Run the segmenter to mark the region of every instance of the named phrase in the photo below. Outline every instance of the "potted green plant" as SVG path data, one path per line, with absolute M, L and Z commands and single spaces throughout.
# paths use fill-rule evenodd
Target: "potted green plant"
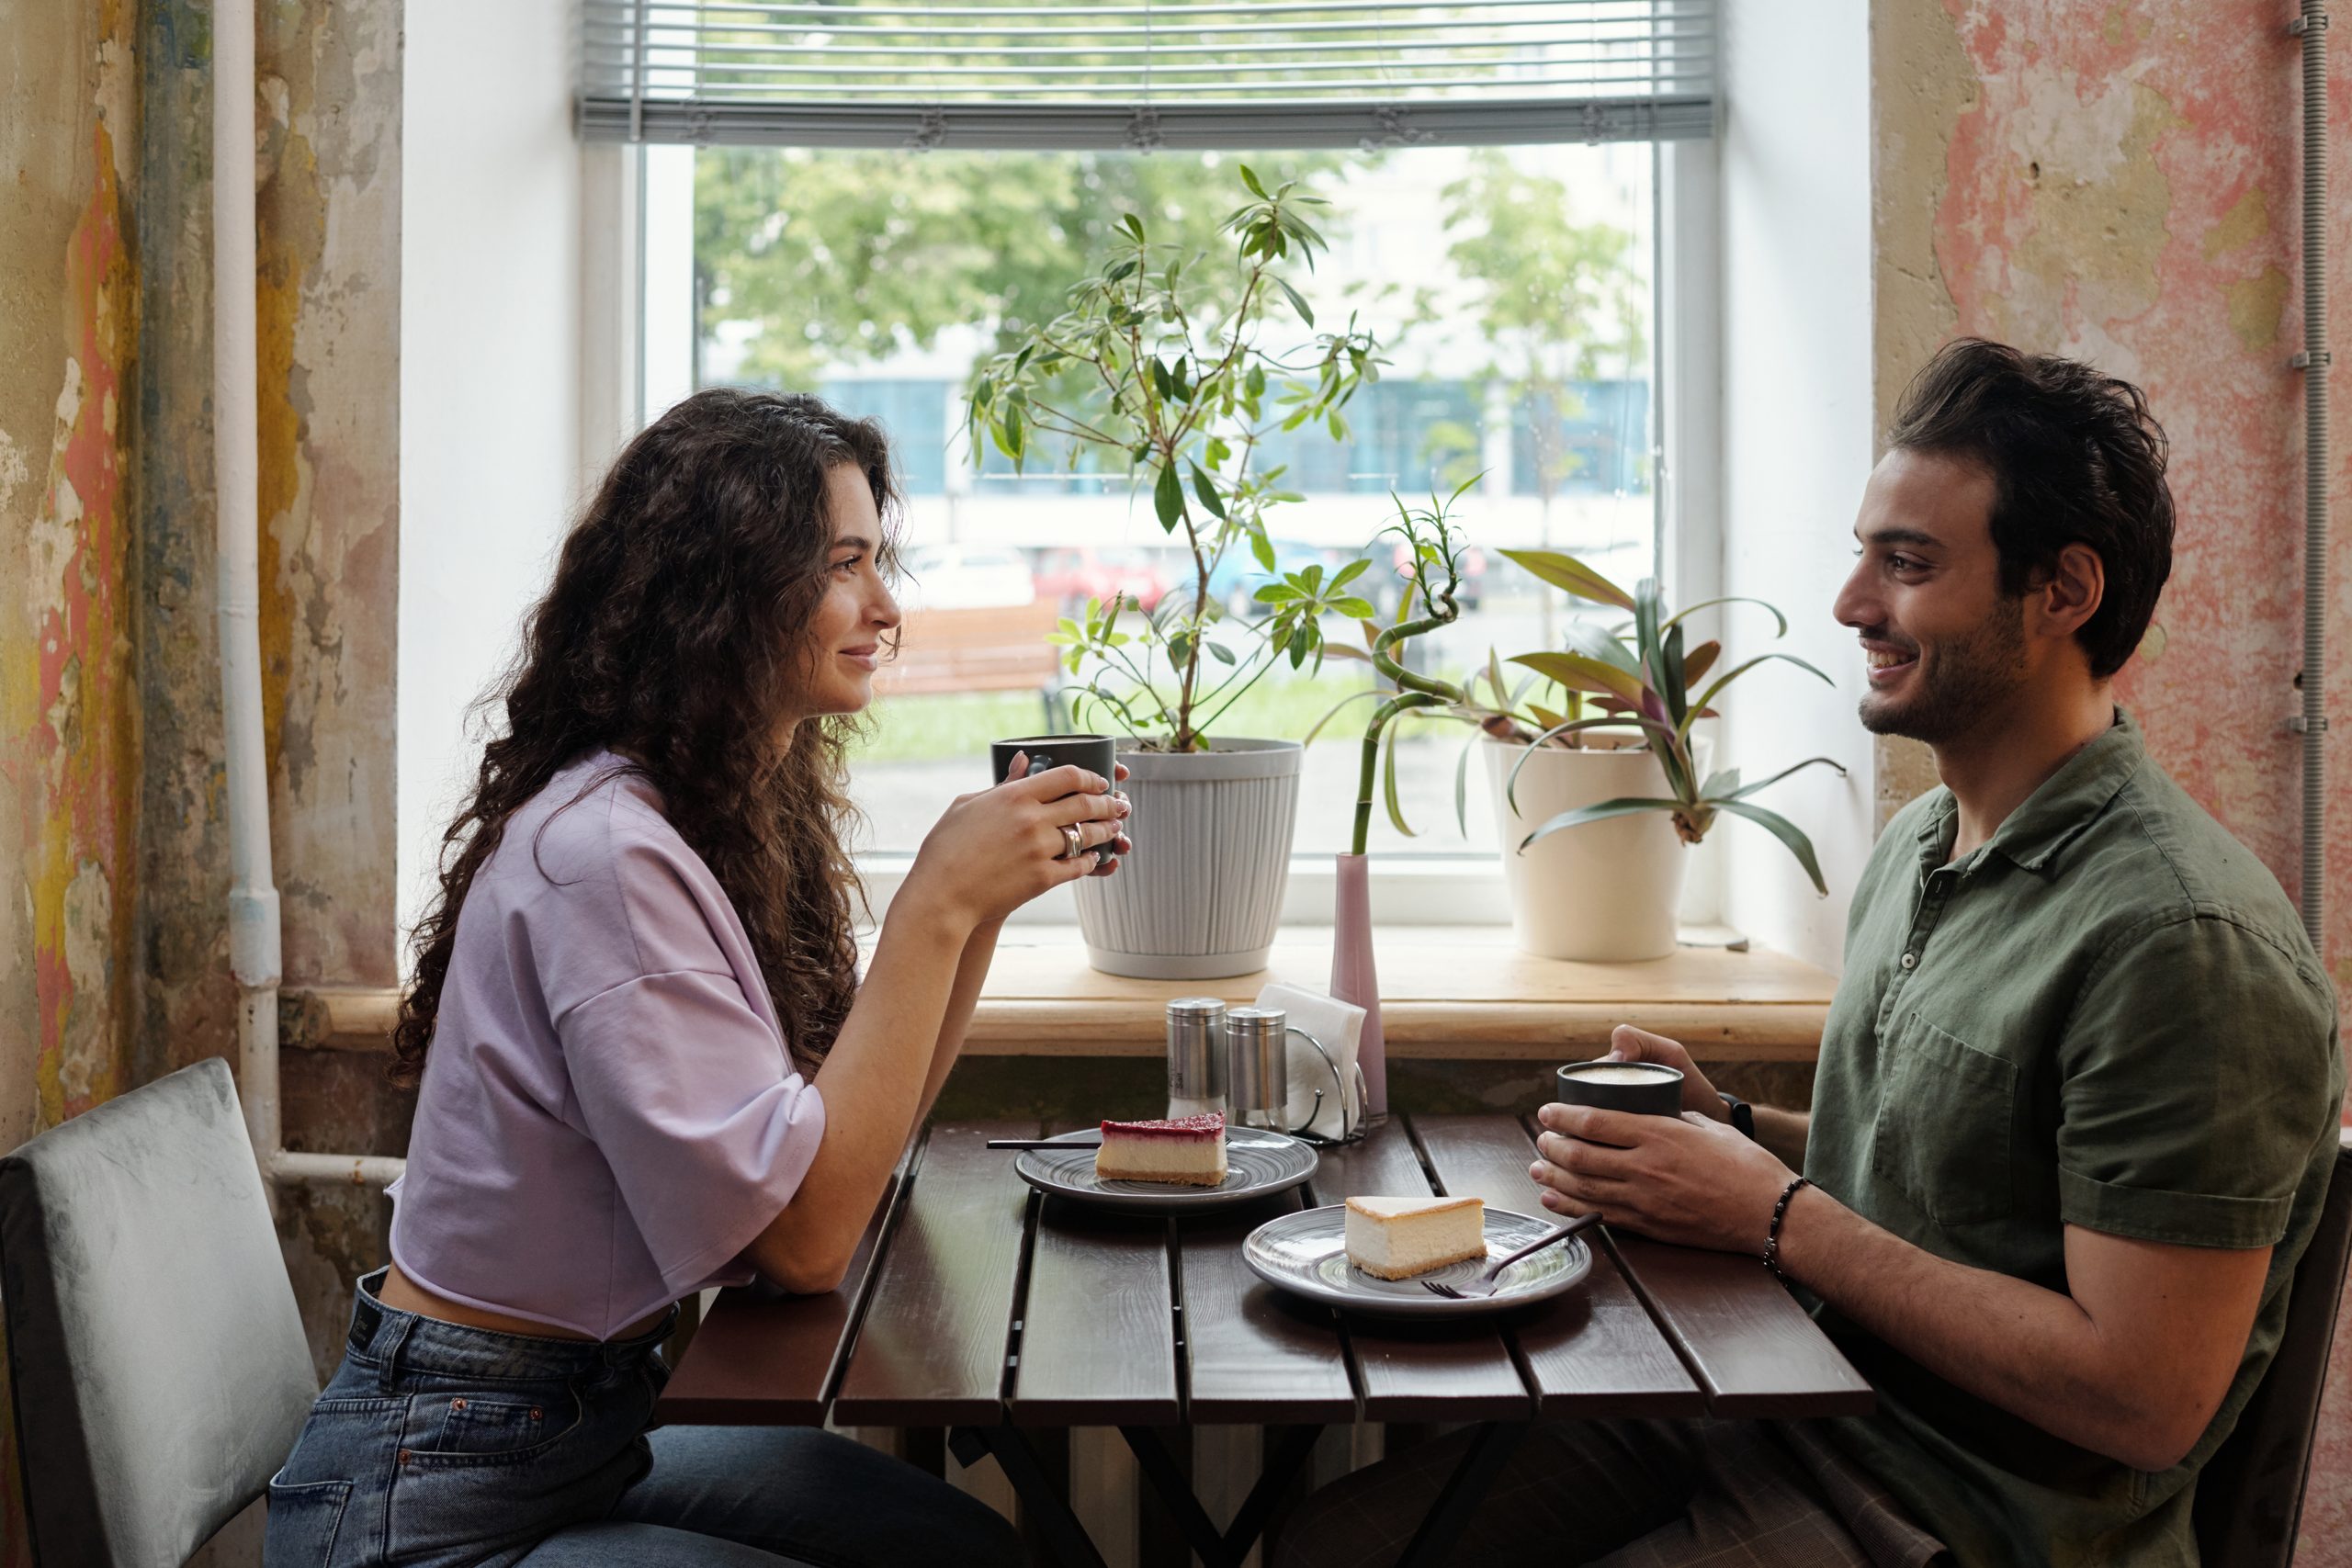
M 1539 956 L 1629 962 L 1672 953 L 1687 846 L 1698 844 L 1724 814 L 1744 818 L 1771 832 L 1795 857 L 1819 893 L 1827 893 L 1813 845 L 1801 828 L 1751 798 L 1786 777 L 1817 764 L 1845 770 L 1827 756 L 1806 759 L 1751 784 L 1736 769 L 1709 770 L 1707 740 L 1694 729 L 1737 679 L 1769 661 L 1790 662 L 1828 683 L 1829 676 L 1793 654 L 1768 650 L 1707 680 L 1724 651 L 1718 641 L 1686 647 L 1686 621 L 1699 610 L 1728 604 L 1756 604 L 1773 616 L 1776 637 L 1786 635 L 1786 617 L 1763 601 L 1723 597 L 1669 613 L 1655 581 L 1645 579 L 1630 592 L 1573 557 L 1551 551 L 1504 550 L 1502 556 L 1571 596 L 1629 614 L 1631 621 L 1614 629 L 1571 621 L 1564 648 L 1489 659 L 1462 683 L 1426 682 L 1440 697 L 1399 710 L 1466 725 L 1474 730 L 1456 767 L 1456 818 L 1465 822 L 1468 754 L 1484 752 L 1497 817 L 1517 944 Z M 1409 835 L 1394 791 L 1394 734 L 1386 745 L 1386 799 L 1394 825 Z M 1528 672 L 1507 683 L 1505 663 Z
M 1407 713 L 1458 705 L 1464 694 L 1455 687 L 1407 669 L 1396 656 L 1407 642 L 1457 620 L 1462 545 L 1452 528 L 1451 506 L 1476 479 L 1424 510 L 1397 505 L 1398 522 L 1386 530 L 1405 541 L 1407 558 L 1397 621 L 1370 637 L 1369 661 L 1395 690 L 1376 688 L 1346 700 L 1378 698 L 1363 737 L 1350 851 L 1336 857 L 1331 996 L 1364 1009 L 1366 1017 L 1358 1039 L 1358 1065 L 1366 1083 L 1366 1116 L 1376 1121 L 1386 1114 L 1385 1043 L 1370 914 L 1367 848 L 1376 776 L 1383 778 L 1391 818 L 1402 822 L 1395 774 L 1393 722 Z
M 1320 667 L 1323 616 L 1371 615 L 1351 585 L 1366 562 L 1283 571 L 1256 595 L 1257 615 L 1231 616 L 1209 587 L 1219 563 L 1238 548 L 1275 574 L 1268 511 L 1304 499 L 1283 486 L 1283 469 L 1258 461 L 1268 434 L 1315 426 L 1345 440 L 1344 407 L 1360 385 L 1378 378 L 1375 341 L 1354 326 L 1318 334 L 1307 301 L 1282 272 L 1292 259 L 1311 265 L 1325 241 L 1303 214 L 1320 201 L 1286 182 L 1270 189 L 1245 165 L 1238 172 L 1248 198 L 1222 225 L 1236 243 L 1231 266 L 1215 269 L 1153 240 L 1141 215 L 1125 214 L 1112 252 L 1068 293 L 1069 309 L 976 367 L 969 391 L 969 435 L 977 462 L 987 442 L 1021 467 L 1047 447 L 1074 468 L 1084 460 L 1124 473 L 1189 559 L 1191 588 L 1170 592 L 1148 615 L 1124 602 L 1090 604 L 1054 635 L 1076 683 L 1073 710 L 1108 716 L 1129 770 L 1136 846 L 1118 876 L 1079 884 L 1079 914 L 1092 964 L 1110 973 L 1163 978 L 1213 978 L 1262 968 L 1285 886 L 1302 748 L 1297 741 L 1225 735 L 1216 727 L 1236 702 L 1277 665 Z

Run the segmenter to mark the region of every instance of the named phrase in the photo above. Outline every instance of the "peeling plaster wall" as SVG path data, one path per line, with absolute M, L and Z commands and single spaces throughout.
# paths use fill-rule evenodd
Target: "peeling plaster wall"
M 2171 480 L 2178 513 L 2175 568 L 2148 644 L 2118 682 L 2158 761 L 2299 894 L 2300 738 L 2288 729 L 2301 656 L 2303 423 L 2300 375 L 2287 362 L 2301 348 L 2299 46 L 2283 29 L 2297 9 L 2286 0 L 1882 0 L 1873 14 L 1875 390 L 1882 426 L 1904 382 L 1939 341 L 1962 332 L 2085 358 L 2142 385 L 2173 440 Z M 2352 1565 L 2352 1336 L 2340 1330 L 2298 1562 L 2312 1568 Z M 2340 732 L 2352 719 L 2352 529 L 2344 525 L 2352 467 L 2352 423 L 2337 413 L 2328 705 Z M 2324 954 L 2343 1001 L 2352 1004 L 2352 763 L 2338 742 L 2329 761 L 2329 907 Z M 2331 62 L 2331 276 L 2352 271 L 2352 58 L 2338 29 Z M 1934 782 L 1922 749 L 1902 741 L 1880 749 L 1881 817 Z M 2334 408 L 2344 411 L 2352 379 L 2352 315 L 2339 286 L 2332 325 Z
M 140 139 L 133 13 L 128 0 L 65 6 L 11 6 L 0 19 L 0 1148 L 9 1147 L 127 1088 L 135 1005 L 135 774 L 139 718 L 135 660 L 131 389 L 139 334 L 138 270 L 133 231 Z M 15 1433 L 0 1421 L 0 1568 L 28 1563 Z
M 2298 48 L 2283 28 L 2294 7 L 2276 0 L 2152 0 L 2107 5 L 2071 0 L 1904 0 L 1877 7 L 1873 36 L 1875 382 L 1882 423 L 1905 379 L 1940 340 L 1962 332 L 2085 358 L 2142 385 L 2173 440 L 2171 480 L 2178 510 L 2175 568 L 2149 642 L 2118 683 L 2159 761 L 2277 873 L 2291 895 L 2299 886 L 2300 739 L 2289 730 L 2300 663 L 2302 449 L 2301 377 L 2287 362 L 2300 347 Z M 2352 127 L 2352 57 L 2335 51 L 2332 130 L 2339 151 L 2331 235 L 2338 276 L 2352 257 L 2352 212 L 2341 150 Z M 2352 873 L 2352 769 L 2339 763 L 2331 783 L 2330 861 Z M 2326 956 L 2343 998 L 2352 1002 L 2352 900 L 2332 900 Z M 2333 621 L 2352 606 L 2352 529 L 2334 536 Z M 2337 636 L 2329 649 L 2332 691 L 2352 681 L 2352 636 Z M 2337 311 L 2336 407 L 2343 408 L 2352 334 Z M 2352 471 L 2352 429 L 2338 429 L 2335 493 Z M 1904 799 L 1924 779 L 1898 751 Z
M 263 0 L 256 51 L 263 656 L 275 870 L 282 899 L 288 987 L 391 987 L 398 972 L 392 896 L 399 439 L 401 6 L 394 1 Z M 151 589 L 141 604 L 146 691 L 141 797 L 144 1021 L 139 1077 L 234 1050 L 223 912 L 228 876 L 215 614 L 210 446 L 210 9 L 182 0 L 150 0 L 145 23 L 148 135 L 140 225 L 146 246 L 150 373 L 142 379 L 142 562 Z M 314 1350 L 323 1370 L 337 1355 L 351 1278 L 382 1261 L 387 1205 L 374 1194 L 295 1192 L 281 1204 L 280 1232 Z M 281 1071 L 288 1145 L 334 1152 L 403 1152 L 409 1103 L 372 1075 L 296 1050 Z
M 188 1061 L 235 1051 L 223 930 L 227 870 L 211 549 L 209 7 L 179 0 L 0 1 L 0 1149 Z M 265 645 L 275 840 L 289 985 L 390 986 L 397 975 L 392 906 L 398 414 L 401 12 L 398 1 L 262 0 L 258 65 Z M 322 1365 L 334 1358 L 353 1275 L 381 1261 L 386 1205 L 371 1194 L 293 1195 L 281 1208 L 288 1261 Z M 285 1069 L 288 1137 L 296 1146 L 399 1153 L 405 1145 L 407 1101 L 381 1087 L 378 1064 L 293 1052 Z M 0 1568 L 28 1562 L 14 1443 L 0 1399 Z M 204 1555 L 213 1565 L 257 1560 L 249 1521 Z
M 402 8 L 397 0 L 276 0 L 263 5 L 257 53 L 260 379 L 263 674 L 277 878 L 283 900 L 286 986 L 391 987 L 400 976 L 394 904 L 400 400 Z M 320 1190 L 288 1194 L 279 1221 L 299 1303 L 322 1371 L 338 1359 L 353 1279 L 384 1261 L 390 1205 L 373 1192 Z M 327 1053 L 288 1052 L 281 1075 L 288 1145 L 321 1152 L 404 1153 L 411 1100 L 383 1085 L 379 1063 L 339 1061 Z

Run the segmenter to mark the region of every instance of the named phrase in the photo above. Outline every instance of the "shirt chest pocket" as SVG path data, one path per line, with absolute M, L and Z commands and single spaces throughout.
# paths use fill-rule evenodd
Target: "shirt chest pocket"
M 1898 1020 L 1885 1040 L 1883 1088 L 1871 1136 L 1871 1168 L 1933 1221 L 1946 1226 L 2004 1219 L 2015 1210 L 2012 1162 L 2018 1071 L 2016 1065 L 1970 1044 L 1912 1012 Z

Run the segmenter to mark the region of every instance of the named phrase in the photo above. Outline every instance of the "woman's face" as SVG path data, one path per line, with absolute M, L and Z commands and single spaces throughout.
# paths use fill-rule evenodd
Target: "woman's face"
M 864 471 L 855 464 L 838 464 L 827 472 L 827 509 L 834 531 L 825 567 L 825 588 L 807 629 L 807 673 L 794 703 L 793 719 L 860 712 L 871 702 L 873 677 L 882 653 L 881 637 L 899 623 L 899 611 L 877 568 L 875 557 L 882 536 L 881 521 Z

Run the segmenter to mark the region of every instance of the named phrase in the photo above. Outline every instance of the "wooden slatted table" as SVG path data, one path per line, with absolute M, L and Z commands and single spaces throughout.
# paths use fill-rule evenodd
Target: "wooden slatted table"
M 951 1428 L 960 1460 L 992 1451 L 1065 1568 L 1099 1568 L 1101 1560 L 1024 1436 L 1036 1427 L 1120 1427 L 1149 1480 L 1210 1568 L 1240 1562 L 1324 1424 L 1356 1421 L 1486 1423 L 1402 1562 L 1440 1562 L 1528 1421 L 1543 1417 L 1851 1415 L 1872 1408 L 1871 1392 L 1790 1295 L 1752 1260 L 1602 1234 L 1592 1273 L 1572 1292 L 1508 1315 L 1461 1324 L 1408 1324 L 1334 1313 L 1264 1286 L 1243 1264 L 1240 1243 L 1256 1224 L 1300 1206 L 1362 1194 L 1434 1190 L 1534 1213 L 1529 1129 L 1503 1115 L 1396 1118 L 1356 1146 L 1326 1150 L 1306 1193 L 1283 1193 L 1245 1211 L 1174 1221 L 1102 1213 L 1031 1193 L 988 1138 L 1035 1135 L 1035 1124 L 942 1124 L 903 1165 L 842 1288 L 823 1297 L 725 1292 L 683 1357 L 659 1410 L 666 1423 L 808 1425 L 820 1422 Z M 1157 1433 L 1185 1423 L 1283 1426 L 1257 1488 L 1224 1529 L 1209 1520 Z

